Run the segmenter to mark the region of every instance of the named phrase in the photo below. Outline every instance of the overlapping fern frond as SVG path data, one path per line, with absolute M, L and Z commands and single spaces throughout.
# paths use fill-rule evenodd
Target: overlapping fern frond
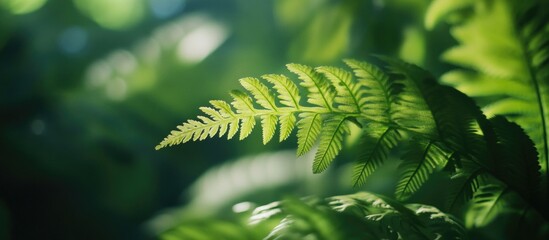
M 344 69 L 329 66 L 315 68 L 298 64 L 288 64 L 287 68 L 300 79 L 299 84 L 305 91 L 306 104 L 302 102 L 299 89 L 295 82 L 286 76 L 271 74 L 262 76 L 262 79 L 271 84 L 269 88 L 262 80 L 255 78 L 244 78 L 239 81 L 247 92 L 235 90 L 231 92 L 233 100 L 230 104 L 220 100 L 211 101 L 212 107 L 200 107 L 206 116 L 199 116 L 197 120 L 189 120 L 181 125 L 158 145 L 157 149 L 190 141 L 202 140 L 209 137 L 227 135 L 228 140 L 239 132 L 239 139 L 246 139 L 260 120 L 264 145 L 274 137 L 277 127 L 280 133 L 279 141 L 287 139 L 294 129 L 297 128 L 297 155 L 302 155 L 311 150 L 318 141 L 319 145 L 312 168 L 315 173 L 324 171 L 341 150 L 343 137 L 348 131 L 348 124 L 352 122 L 357 123 L 369 120 L 387 125 L 393 124 L 394 106 L 398 92 L 398 84 L 391 82 L 390 78 L 378 68 L 368 63 L 354 60 L 345 60 L 346 64 L 353 70 L 358 79 L 354 78 L 353 73 Z M 272 93 L 271 88 L 277 93 Z
M 547 227 L 547 220 L 535 210 L 519 196 L 508 188 L 499 184 L 485 184 L 478 189 L 474 194 L 473 199 L 467 209 L 464 220 L 467 228 L 472 229 L 476 229 L 481 228 L 498 221 L 504 221 L 508 219 L 512 219 L 513 224 L 507 228 L 501 238 L 515 239 L 519 238 L 532 239 L 546 239 L 549 234 Z
M 257 224 L 277 216 L 283 216 L 282 220 L 265 239 L 302 239 L 306 236 L 318 239 L 434 239 L 438 238 L 445 239 L 466 239 L 467 237 L 465 229 L 459 220 L 429 205 L 413 204 L 403 204 L 383 196 L 367 192 L 361 192 L 354 194 L 331 197 L 325 200 L 315 199 L 300 200 L 296 199 L 289 199 L 259 207 L 253 213 L 251 219 L 252 224 Z
M 539 153 L 539 161 L 542 167 L 544 178 L 544 193 L 548 193 L 549 139 L 549 68 L 549 3 L 541 0 L 455 1 L 437 0 L 433 2 L 426 17 L 426 26 L 431 28 L 444 19 L 451 19 L 452 34 L 459 44 L 443 53 L 443 59 L 462 68 L 448 72 L 442 78 L 445 82 L 453 84 L 460 90 L 472 97 L 477 97 L 483 105 L 484 112 L 488 115 L 503 115 L 522 126 L 533 140 Z

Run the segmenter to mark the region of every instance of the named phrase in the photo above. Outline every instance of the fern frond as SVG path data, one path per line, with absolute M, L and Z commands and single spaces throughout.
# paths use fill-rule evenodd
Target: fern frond
M 430 236 L 434 236 L 443 239 L 467 239 L 467 232 L 461 221 L 449 214 L 445 213 L 438 209 L 432 206 L 420 204 L 407 204 L 406 206 L 411 209 L 415 211 L 415 213 L 428 231 L 430 232 Z
M 378 239 L 381 237 L 376 234 L 376 226 L 367 222 L 358 216 L 338 212 L 333 210 L 325 203 L 318 199 L 306 199 L 304 200 L 292 198 L 287 198 L 278 205 L 268 204 L 268 206 L 275 206 L 263 211 L 255 211 L 251 218 L 257 220 L 256 214 L 272 213 L 285 216 L 272 230 L 264 239 L 307 239 L 305 238 L 344 240 L 356 238 L 365 239 Z M 268 218 L 262 218 L 262 221 L 268 220 Z M 255 222 L 255 224 L 263 222 Z
M 378 235 L 383 236 L 379 239 L 398 239 L 403 236 L 412 239 L 432 239 L 436 238 L 449 239 L 467 239 L 466 231 L 461 222 L 451 215 L 447 214 L 432 206 L 420 204 L 403 204 L 390 198 L 376 194 L 365 192 L 360 192 L 353 194 L 333 197 L 329 198 L 331 207 L 339 212 L 348 213 L 366 218 L 368 222 L 377 226 Z
M 209 103 L 216 108 L 224 120 L 222 122 L 220 119 L 219 137 L 222 137 L 228 129 L 227 138 L 230 139 L 236 134 L 239 128 L 239 120 L 236 116 L 231 107 L 227 102 L 219 100 L 213 100 Z
M 503 157 L 493 152 L 501 151 L 499 145 L 508 144 L 503 140 L 516 138 L 527 140 L 522 132 L 513 130 L 510 136 L 497 132 L 473 101 L 460 92 L 438 84 L 429 73 L 416 66 L 392 59 L 381 58 L 387 63 L 391 78 L 380 69 L 367 63 L 354 60 L 345 60 L 346 64 L 352 69 L 357 78 L 353 79 L 352 73 L 342 69 L 330 67 L 314 68 L 296 64 L 289 64 L 288 69 L 297 74 L 307 93 L 307 104 L 301 105 L 298 88 L 290 79 L 282 75 L 264 75 L 262 79 L 272 84 L 277 94 L 271 94 L 269 88 L 256 78 L 244 78 L 239 81 L 248 92 L 231 91 L 232 100 L 231 105 L 224 101 L 211 101 L 212 107 L 200 107 L 206 116 L 198 116 L 196 120 L 189 120 L 180 126 L 161 142 L 157 148 L 194 140 L 200 140 L 217 135 L 231 138 L 240 131 L 239 140 L 250 136 L 259 118 L 262 131 L 262 140 L 265 145 L 272 139 L 278 126 L 280 130 L 279 141 L 286 140 L 297 125 L 297 155 L 301 156 L 312 149 L 318 141 L 318 146 L 313 163 L 313 172 L 318 173 L 326 170 L 342 149 L 343 137 L 348 132 L 347 121 L 358 122 L 363 128 L 365 139 L 363 150 L 354 171 L 353 180 L 355 185 L 363 184 L 368 176 L 383 163 L 392 148 L 403 142 L 409 144 L 400 169 L 404 172 L 398 184 L 396 194 L 399 199 L 405 199 L 418 190 L 437 169 L 454 164 L 453 168 L 466 173 L 460 166 L 465 162 L 475 164 L 475 169 L 492 174 L 515 190 L 518 186 L 508 183 L 511 179 L 504 176 L 506 172 L 497 167 L 497 161 Z M 466 198 L 472 194 L 475 177 L 470 174 L 458 194 Z M 515 151 L 531 150 L 525 145 Z M 523 177 L 524 171 L 513 175 Z M 533 159 L 531 153 L 527 159 Z M 515 159 L 506 162 L 514 163 Z M 531 171 L 533 165 L 528 165 Z
M 496 1 L 480 0 L 478 1 L 464 1 L 462 5 L 468 5 L 469 14 L 456 24 L 452 26 L 452 34 L 459 43 L 459 45 L 446 51 L 443 56 L 446 61 L 469 70 L 456 69 L 447 73 L 442 77 L 443 81 L 450 83 L 468 95 L 483 97 L 484 107 L 488 115 L 503 115 L 516 122 L 525 129 L 526 133 L 532 138 L 539 152 L 539 161 L 542 167 L 544 178 L 544 191 L 546 195 L 549 191 L 549 175 L 547 171 L 549 164 L 549 83 L 548 79 L 549 75 L 549 47 L 547 43 L 549 39 L 549 14 L 547 10 L 549 5 L 546 1 L 533 0 L 529 1 L 516 1 L 508 0 Z M 460 12 L 460 7 L 440 11 L 434 15 L 447 17 Z M 437 4 L 444 1 L 434 1 L 433 6 Z
M 403 157 L 403 161 L 399 167 L 401 170 L 401 178 L 397 184 L 396 191 L 395 193 L 398 199 L 403 200 L 407 199 L 410 195 L 417 191 L 427 180 L 433 172 L 445 162 L 447 158 L 446 154 L 432 142 L 424 144 L 420 144 L 420 146 L 412 146 L 408 152 Z
M 367 134 L 365 134 L 364 139 L 361 145 L 361 148 L 357 163 L 354 167 L 353 174 L 353 182 L 354 186 L 359 186 L 365 183 L 367 177 L 375 171 L 377 167 L 383 164 L 388 155 L 390 150 L 398 144 L 402 137 L 398 130 L 390 127 L 388 128 L 379 127 L 373 129 Z
M 462 223 L 454 217 L 432 206 L 420 204 L 404 204 L 384 196 L 366 192 L 361 192 L 353 194 L 330 197 L 324 200 L 311 198 L 301 200 L 292 198 L 258 207 L 250 218 L 256 225 L 275 217 L 284 217 L 265 239 L 303 239 L 307 238 L 318 239 L 401 239 L 404 235 L 406 239 L 467 239 L 467 235 Z
M 323 108 L 329 111 L 333 111 L 333 101 L 335 94 L 333 88 L 326 79 L 324 79 L 323 75 L 317 72 L 311 67 L 303 65 L 297 64 L 287 64 L 288 70 L 298 75 L 299 79 L 301 79 L 300 85 L 304 87 L 308 90 L 307 101 L 309 103 Z
M 345 124 L 346 120 L 343 116 L 338 116 L 325 121 L 322 132 L 320 134 L 320 142 L 319 147 L 315 155 L 313 166 L 313 173 L 319 173 L 324 171 L 338 154 L 342 147 L 343 135 L 349 131 L 347 125 Z

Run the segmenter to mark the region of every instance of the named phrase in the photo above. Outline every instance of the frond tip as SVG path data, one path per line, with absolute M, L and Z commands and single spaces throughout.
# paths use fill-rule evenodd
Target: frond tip
M 348 132 L 346 123 L 348 119 L 361 120 L 366 113 L 374 115 L 381 115 L 384 110 L 381 106 L 368 110 L 366 104 L 368 99 L 364 96 L 369 92 L 364 82 L 355 80 L 352 72 L 334 67 L 322 67 L 314 68 L 309 66 L 297 64 L 287 64 L 288 70 L 296 74 L 299 81 L 295 81 L 283 75 L 270 74 L 264 75 L 260 79 L 251 77 L 239 79 L 240 83 L 246 91 L 234 90 L 230 93 L 233 100 L 229 103 L 219 100 L 211 101 L 211 107 L 200 107 L 207 116 L 198 116 L 196 120 L 188 120 L 171 132 L 155 149 L 187 142 L 191 140 L 195 141 L 213 137 L 217 135 L 221 137 L 226 135 L 229 140 L 238 133 L 240 140 L 247 138 L 252 132 L 259 120 L 262 131 L 262 140 L 265 145 L 273 138 L 278 127 L 279 132 L 279 141 L 286 140 L 297 126 L 297 155 L 301 156 L 311 150 L 315 144 L 319 144 L 314 167 L 314 172 L 320 172 L 326 169 L 342 148 L 343 136 Z M 301 97 L 298 85 L 304 88 L 307 99 L 305 104 L 301 103 Z M 348 60 L 352 66 L 364 66 L 363 62 Z M 365 77 L 359 74 L 360 79 Z

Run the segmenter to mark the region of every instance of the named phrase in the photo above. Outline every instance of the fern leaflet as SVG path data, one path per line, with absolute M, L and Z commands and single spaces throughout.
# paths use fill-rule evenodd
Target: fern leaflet
M 365 134 L 363 142 L 361 145 L 361 151 L 358 159 L 353 171 L 353 180 L 354 186 L 358 186 L 364 184 L 367 177 L 375 171 L 378 166 L 382 165 L 384 160 L 388 157 L 389 151 L 396 146 L 402 137 L 396 129 L 390 127 L 388 128 L 379 127 L 370 132 L 369 134 Z
M 298 144 L 297 155 L 300 156 L 304 154 L 309 151 L 313 146 L 317 139 L 320 132 L 321 124 L 322 122 L 321 115 L 317 113 L 301 113 L 300 116 L 301 120 L 297 123 L 298 127 L 297 138 L 298 136 Z
M 268 74 L 261 77 L 271 83 L 279 95 L 280 103 L 283 105 L 297 109 L 299 109 L 300 96 L 298 90 L 297 86 L 287 77 L 283 75 Z
M 402 200 L 407 199 L 410 195 L 418 190 L 421 186 L 437 168 L 441 166 L 446 157 L 444 153 L 433 142 L 429 142 L 423 147 L 411 147 L 409 152 L 403 156 L 404 162 L 398 167 L 402 170 L 401 178 L 397 185 L 396 192 L 397 198 Z
M 332 161 L 337 155 L 341 149 L 343 140 L 343 135 L 348 132 L 347 126 L 345 124 L 345 118 L 338 116 L 327 121 L 323 127 L 323 130 L 320 135 L 320 143 L 319 148 L 315 156 L 313 164 L 313 173 L 319 173 L 325 170 L 329 166 Z
M 311 67 L 303 65 L 297 64 L 288 64 L 287 67 L 290 71 L 298 75 L 300 80 L 302 80 L 301 85 L 308 90 L 307 101 L 308 103 L 327 109 L 328 111 L 332 111 L 333 105 L 333 100 L 335 96 L 335 92 L 333 91 L 333 87 L 327 82 L 321 74 L 317 72 Z
M 508 193 L 508 189 L 497 185 L 487 185 L 482 187 L 474 194 L 473 201 L 472 205 L 465 218 L 467 227 L 474 227 L 472 226 L 480 227 L 485 225 L 489 223 L 496 217 L 498 213 L 502 212 L 505 203 L 504 199 L 504 195 Z
M 402 84 L 395 84 L 385 73 L 375 66 L 366 62 L 363 62 L 350 59 L 347 59 L 343 61 L 353 69 L 355 74 L 358 78 L 358 80 L 365 88 L 362 98 L 358 101 L 361 108 L 365 103 L 369 103 L 362 110 L 365 117 L 373 121 L 387 123 L 393 123 L 392 117 L 395 113 L 395 109 L 394 105 L 396 104 L 401 88 Z
M 365 103 L 362 97 L 364 92 L 360 85 L 352 79 L 352 74 L 342 69 L 333 67 L 320 67 L 315 70 L 324 74 L 332 83 L 336 90 L 337 94 L 335 97 L 335 103 L 339 104 L 338 108 L 346 112 L 361 112 L 363 107 Z

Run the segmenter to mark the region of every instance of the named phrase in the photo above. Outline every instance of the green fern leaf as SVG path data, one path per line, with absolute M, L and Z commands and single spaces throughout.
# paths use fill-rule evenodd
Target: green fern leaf
M 237 90 L 232 90 L 231 93 L 232 98 L 233 96 L 233 100 L 231 103 L 233 106 L 237 111 L 237 113 L 253 113 L 255 112 L 255 108 L 254 108 L 252 99 L 245 93 L 241 91 Z
M 282 214 L 286 216 L 280 222 L 264 239 L 272 240 L 279 239 L 305 239 L 309 238 L 318 239 L 332 239 L 337 240 L 356 239 L 381 239 L 382 237 L 376 234 L 376 225 L 368 223 L 361 217 L 332 210 L 326 203 L 319 199 L 307 199 L 303 200 L 292 198 L 286 198 L 280 205 L 276 202 L 257 208 L 263 211 L 255 211 L 251 218 L 261 220 L 259 221 L 254 221 L 255 224 L 264 222 L 273 216 L 281 215 Z
M 398 183 L 396 189 L 396 195 L 398 200 L 404 200 L 419 189 L 428 179 L 432 173 L 444 163 L 447 157 L 445 153 L 438 148 L 434 143 L 430 142 L 419 146 L 412 145 L 409 149 L 409 152 L 403 156 L 403 161 L 399 167 L 401 170 L 401 178 Z
M 216 108 L 223 117 L 224 118 L 235 117 L 235 114 L 232 109 L 230 105 L 226 102 L 221 100 L 213 100 L 209 102 L 211 103 L 210 104 Z
M 297 64 L 287 64 L 288 70 L 298 75 L 299 79 L 303 80 L 299 83 L 308 90 L 307 101 L 309 103 L 323 108 L 329 111 L 333 111 L 333 100 L 335 96 L 335 93 L 332 88 L 328 81 L 326 81 L 322 75 L 314 70 L 313 68 L 308 66 Z
M 199 109 L 210 117 L 215 121 L 219 121 L 223 119 L 224 118 L 221 113 L 212 108 L 208 107 L 200 107 Z
M 227 136 L 228 139 L 232 139 L 236 134 L 238 132 L 239 128 L 240 119 L 235 119 L 229 123 L 229 130 Z
M 440 91 L 440 86 L 428 72 L 414 65 L 403 62 L 399 60 L 383 57 L 379 57 L 389 64 L 388 68 L 391 73 L 399 77 L 398 81 L 404 85 L 404 89 L 399 95 L 398 105 L 392 105 L 396 108 L 395 113 L 392 117 L 396 124 L 408 130 L 432 139 L 440 139 L 441 129 L 439 125 L 443 118 L 446 117 L 444 110 L 445 97 Z
M 293 113 L 289 113 L 287 114 L 281 115 L 279 119 L 280 127 L 280 134 L 279 141 L 281 142 L 287 139 L 290 135 L 295 127 L 296 123 L 296 118 L 294 114 Z
M 338 108 L 345 112 L 353 113 L 352 112 L 360 113 L 366 101 L 362 100 L 364 92 L 361 88 L 361 85 L 354 81 L 351 73 L 345 70 L 339 68 L 333 67 L 319 67 L 314 70 L 325 75 L 324 76 L 331 81 L 332 84 L 335 88 L 337 94 L 334 100 L 338 104 L 339 104 Z
M 490 119 L 498 137 L 501 155 L 498 166 L 495 170 L 502 181 L 506 183 L 510 188 L 519 193 L 525 199 L 532 202 L 538 196 L 541 177 L 539 172 L 540 168 L 537 158 L 537 152 L 532 141 L 517 124 L 512 123 L 500 116 Z
M 251 116 L 250 117 L 242 118 L 241 123 L 240 129 L 240 133 L 239 140 L 242 140 L 249 136 L 249 135 L 253 130 L 255 126 L 256 122 L 255 117 Z
M 346 120 L 343 116 L 337 116 L 327 120 L 326 120 L 321 133 L 319 147 L 315 155 L 313 163 L 313 173 L 319 173 L 325 170 L 330 164 L 340 151 L 342 147 L 343 138 L 343 134 L 347 133 L 348 131 L 347 125 L 345 124 Z
M 256 101 L 259 105 L 267 109 L 275 110 L 277 109 L 274 98 L 267 87 L 258 80 L 259 79 L 249 77 L 240 79 L 241 85 L 253 95 Z
M 227 102 L 219 100 L 213 100 L 209 103 L 217 110 L 221 116 L 225 120 L 220 122 L 219 135 L 221 137 L 228 131 L 227 138 L 230 139 L 238 132 L 239 126 L 240 120 L 239 120 L 229 104 Z
M 273 115 L 262 115 L 261 118 L 261 123 L 263 131 L 262 134 L 263 144 L 267 144 L 272 138 L 273 137 L 276 130 L 276 127 L 278 119 L 277 116 Z
M 354 186 L 359 186 L 365 183 L 367 177 L 375 171 L 377 167 L 381 165 L 387 157 L 390 150 L 396 146 L 402 137 L 398 130 L 390 127 L 388 128 L 378 127 L 380 128 L 374 128 L 365 136 L 363 141 L 360 154 L 358 159 L 358 163 L 354 166 L 353 177 Z
M 446 207 L 451 211 L 458 212 L 462 206 L 465 206 L 465 203 L 472 199 L 473 195 L 478 189 L 478 188 L 484 184 L 483 179 L 485 170 L 483 169 L 475 163 L 470 161 L 462 161 L 463 166 L 456 175 L 452 176 L 449 187 L 449 193 L 446 199 Z
M 268 74 L 261 77 L 266 80 L 272 84 L 279 95 L 278 94 L 278 98 L 281 104 L 292 108 L 299 109 L 300 96 L 298 90 L 297 86 L 287 77 L 283 75 Z
M 297 135 L 297 140 L 298 146 L 297 151 L 297 155 L 301 156 L 311 150 L 318 137 L 320 130 L 322 122 L 322 118 L 320 114 L 316 113 L 301 113 L 299 116 L 300 120 L 297 123 L 298 128 Z
M 395 200 L 381 195 L 365 192 L 360 192 L 355 194 L 336 196 L 329 198 L 331 207 L 338 212 L 347 213 L 364 218 L 370 223 L 377 227 L 373 231 L 378 235 L 377 239 L 399 239 L 406 235 L 406 239 L 434 239 L 438 238 L 447 239 L 467 239 L 466 231 L 461 222 L 451 215 L 447 214 L 432 206 L 420 204 L 403 204 Z
M 430 239 L 434 238 L 449 239 L 468 239 L 466 229 L 458 219 L 451 215 L 443 212 L 436 208 L 432 206 L 420 204 L 408 204 L 405 206 L 415 211 L 415 213 L 418 217 L 428 233 L 429 233 Z
M 547 196 L 549 177 L 547 171 L 549 164 L 549 83 L 548 79 L 549 75 L 549 45 L 545 44 L 549 41 L 548 10 L 549 4 L 545 1 L 496 1 L 480 0 L 469 3 L 469 15 L 452 26 L 452 34 L 459 43 L 456 47 L 450 49 L 443 54 L 443 58 L 448 62 L 469 70 L 456 69 L 447 73 L 442 77 L 443 81 L 450 83 L 468 95 L 482 97 L 487 115 L 505 115 L 523 127 L 528 135 L 532 138 L 539 152 L 539 161 L 545 176 L 543 190 Z M 450 9 L 439 15 L 460 13 L 459 9 Z
M 486 127 L 479 126 L 479 122 L 487 123 L 488 121 L 485 116 L 475 102 L 464 94 L 452 88 L 445 86 L 441 86 L 438 91 L 446 98 L 443 106 L 438 106 L 439 110 L 435 115 L 440 119 L 436 122 L 439 126 L 439 134 L 444 145 L 453 152 L 455 158 L 482 162 L 489 158 L 488 150 L 485 138 L 478 132 L 479 127 L 483 131 L 487 131 Z M 485 136 L 490 134 L 483 132 Z

